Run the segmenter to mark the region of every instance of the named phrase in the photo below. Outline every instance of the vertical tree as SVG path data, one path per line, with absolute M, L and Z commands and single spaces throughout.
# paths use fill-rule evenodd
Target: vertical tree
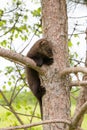
M 60 120 L 64 119 L 65 121 L 65 122 L 64 122 L 60 124 L 57 123 L 53 125 L 46 125 L 44 126 L 44 130 L 61 130 L 59 129 L 66 130 L 68 126 L 67 124 L 66 126 L 66 121 L 70 119 L 70 100 L 68 84 L 68 76 L 64 76 L 63 78 L 60 78 L 59 74 L 61 70 L 67 67 L 68 67 L 69 63 L 68 62 L 68 54 L 67 35 L 67 22 L 66 5 L 66 1 L 64 0 L 52 0 L 48 1 L 46 0 L 42 0 L 41 5 L 42 3 L 42 22 L 43 32 L 43 36 L 52 42 L 53 46 L 54 60 L 54 64 L 50 67 L 46 67 L 46 71 L 44 79 L 42 83 L 44 85 L 46 89 L 46 94 L 43 99 L 43 116 L 44 120 L 51 119 L 60 119 Z
M 12 93 L 11 98 L 9 96 L 9 100 L 6 99 L 8 99 L 2 91 L 0 89 L 0 93 L 4 100 L 5 100 L 6 104 L 8 107 L 5 106 L 5 108 L 11 111 L 15 116 L 21 125 L 21 126 L 12 127 L 8 128 L 5 128 L 5 130 L 24 129 L 26 129 L 30 127 L 42 124 L 46 124 L 42 126 L 44 130 L 81 130 L 80 126 L 81 126 L 83 119 L 83 117 L 87 109 L 87 99 L 86 95 L 87 93 L 87 89 L 84 87 L 81 92 L 79 97 L 78 100 L 77 106 L 73 116 L 71 119 L 70 110 L 70 87 L 74 85 L 75 86 L 85 86 L 87 85 L 87 81 L 85 81 L 87 77 L 87 75 L 85 75 L 84 76 L 84 81 L 79 82 L 81 81 L 78 79 L 78 72 L 86 73 L 87 74 L 87 68 L 79 67 L 69 67 L 68 54 L 68 48 L 67 41 L 68 43 L 67 24 L 67 19 L 66 4 L 66 0 L 41 0 L 42 10 L 42 19 L 43 37 L 49 40 L 52 44 L 54 62 L 51 66 L 47 66 L 45 65 L 41 68 L 37 67 L 35 62 L 32 60 L 28 58 L 9 50 L 6 50 L 2 48 L 0 48 L 0 56 L 7 58 L 16 62 L 19 64 L 26 65 L 37 71 L 39 73 L 40 77 L 42 85 L 46 88 L 46 93 L 43 98 L 43 121 L 38 123 L 34 124 L 23 125 L 25 120 L 22 121 L 23 117 L 22 120 L 19 115 L 19 113 L 15 112 L 15 109 L 13 108 L 13 104 L 12 104 L 18 94 L 21 90 L 21 87 L 20 90 L 16 92 L 16 88 L 17 82 L 19 79 L 16 81 L 15 86 Z M 21 32 L 21 38 L 25 41 L 26 38 L 27 40 L 27 36 L 22 37 L 23 34 L 24 36 L 23 30 L 27 32 L 30 27 L 25 25 L 26 26 L 23 26 L 19 27 L 19 21 L 23 18 L 19 19 L 19 16 L 23 16 L 21 14 L 22 8 L 21 10 L 19 6 L 20 4 L 21 3 L 17 3 L 17 8 L 14 9 L 16 9 L 19 7 L 19 15 L 17 12 L 16 17 L 17 18 L 15 23 L 8 31 L 4 30 L 6 31 L 3 35 L 7 34 L 11 31 L 12 35 L 10 38 L 12 44 L 13 37 L 12 37 L 14 33 L 15 35 L 16 39 Z M 77 82 L 70 82 L 69 79 L 69 75 L 70 73 L 74 73 L 77 78 Z M 24 82 L 24 75 L 22 78 L 22 75 L 19 70 L 20 80 L 21 78 Z M 1 18 L 4 14 L 2 10 L 1 9 Z M 12 71 L 14 68 L 9 67 L 9 71 Z M 40 75 L 40 74 L 44 74 L 43 73 L 42 69 L 44 69 L 45 74 L 44 75 Z M 33 112 L 30 123 L 32 122 L 32 119 L 34 114 Z M 24 17 L 26 22 L 27 17 L 26 14 Z M 1 27 L 3 28 L 3 24 L 5 24 L 5 22 L 4 22 Z M 18 21 L 18 27 L 16 24 Z M 38 28 L 41 25 L 37 25 Z M 87 34 L 86 36 L 86 41 L 87 39 Z M 15 31 L 16 31 L 17 34 L 15 34 Z M 29 116 L 31 115 L 27 115 L 25 116 Z M 37 12 L 33 12 L 36 13 L 37 15 Z M 15 77 L 14 80 L 16 80 Z M 5 44 L 7 43 L 2 43 Z M 79 110 L 78 108 L 79 105 Z M 3 129 L 2 127 L 1 130 Z

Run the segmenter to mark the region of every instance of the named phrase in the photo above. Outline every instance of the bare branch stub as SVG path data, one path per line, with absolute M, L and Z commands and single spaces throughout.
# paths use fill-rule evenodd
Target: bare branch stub
M 70 84 L 70 86 L 79 86 L 80 85 L 82 87 L 87 87 L 87 81 L 72 81 Z
M 66 68 L 62 71 L 60 73 L 60 77 L 62 77 L 68 74 L 75 73 L 79 73 L 79 72 L 87 74 L 87 68 L 85 67 L 72 67 L 70 68 Z

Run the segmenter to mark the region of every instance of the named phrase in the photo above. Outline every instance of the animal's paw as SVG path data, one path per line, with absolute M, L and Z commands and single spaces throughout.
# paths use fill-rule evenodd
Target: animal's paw
M 42 89 L 42 97 L 46 92 L 46 91 L 45 87 L 40 88 Z
M 47 65 L 51 65 L 53 62 L 53 58 L 50 58 L 48 62 L 47 61 Z

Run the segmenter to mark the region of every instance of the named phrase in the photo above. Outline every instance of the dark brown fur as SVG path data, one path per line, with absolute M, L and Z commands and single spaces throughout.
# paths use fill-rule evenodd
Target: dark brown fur
M 27 54 L 27 58 L 28 57 L 32 59 L 36 62 L 37 66 L 42 66 L 43 64 L 47 65 L 51 65 L 53 62 L 53 57 L 52 48 L 52 44 L 48 41 L 45 39 L 42 39 L 38 40 L 35 44 L 30 50 Z M 40 105 L 41 113 L 42 116 L 42 97 L 45 93 L 45 88 L 42 86 L 41 85 L 40 81 L 39 74 L 38 72 L 28 67 L 26 67 L 27 78 L 29 85 L 30 88 L 33 93 L 38 100 Z

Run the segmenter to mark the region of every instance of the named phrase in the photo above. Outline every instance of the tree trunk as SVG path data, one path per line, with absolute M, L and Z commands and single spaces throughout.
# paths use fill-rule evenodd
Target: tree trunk
M 53 46 L 54 62 L 50 67 L 46 66 L 45 65 L 46 71 L 45 77 L 41 76 L 42 81 L 42 85 L 46 88 L 46 93 L 44 97 L 43 98 L 43 120 L 54 119 L 59 119 L 70 120 L 70 91 L 68 87 L 69 80 L 68 76 L 66 76 L 61 79 L 59 76 L 59 72 L 65 68 L 69 65 L 68 60 L 68 54 L 67 35 L 67 24 L 66 5 L 66 1 L 64 0 L 43 0 L 41 1 L 42 7 L 42 22 L 43 32 L 43 36 L 52 42 Z M 65 123 L 53 123 L 55 124 L 50 124 L 44 125 L 44 126 L 43 130 L 68 130 L 69 128 L 69 126 Z

